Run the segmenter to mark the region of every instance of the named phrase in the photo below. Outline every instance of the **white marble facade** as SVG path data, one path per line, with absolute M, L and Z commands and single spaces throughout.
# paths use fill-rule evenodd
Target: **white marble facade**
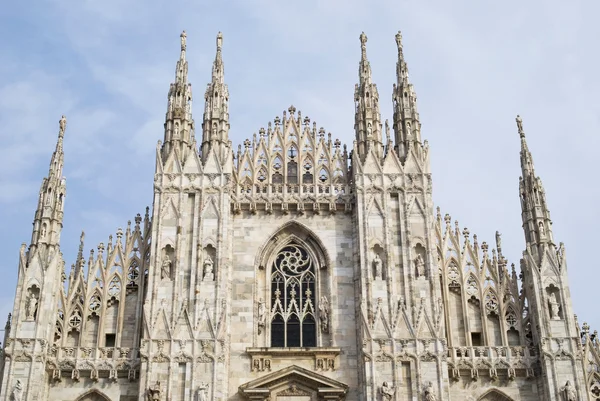
M 415 90 L 409 81 L 400 32 L 395 38 L 398 47 L 397 82 L 393 87 L 394 116 L 382 123 L 377 86 L 372 82 L 364 32 L 360 35 L 361 55 L 356 89 L 355 142 L 348 148 L 292 106 L 235 149 L 229 139 L 228 88 L 224 81 L 223 38 L 219 33 L 211 81 L 206 90 L 200 142 L 196 140 L 184 31 L 175 79 L 169 90 L 164 139 L 157 147 L 153 207 L 84 256 L 84 234 L 75 264 L 67 270 L 59 247 L 66 187 L 62 174 L 66 117 L 60 119 L 58 140 L 48 175 L 42 182 L 31 242 L 21 248 L 18 285 L 12 317 L 8 320 L 0 373 L 0 400 L 135 400 L 206 401 L 243 400 L 298 401 L 321 400 L 594 400 L 600 398 L 597 334 L 577 324 L 570 301 L 564 245 L 555 243 L 544 191 L 527 146 L 521 117 L 516 120 L 521 140 L 522 176 L 520 186 L 526 244 L 520 266 L 522 281 L 502 253 L 501 234 L 489 245 L 433 207 L 428 143 L 422 140 Z

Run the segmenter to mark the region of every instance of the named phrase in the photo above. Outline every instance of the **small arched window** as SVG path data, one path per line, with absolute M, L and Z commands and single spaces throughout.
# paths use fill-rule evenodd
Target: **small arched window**
M 274 261 L 271 274 L 271 347 L 316 347 L 316 323 L 315 302 L 316 293 L 315 282 L 316 276 L 314 262 L 307 251 L 302 247 L 294 243 L 291 243 L 282 248 L 277 254 Z

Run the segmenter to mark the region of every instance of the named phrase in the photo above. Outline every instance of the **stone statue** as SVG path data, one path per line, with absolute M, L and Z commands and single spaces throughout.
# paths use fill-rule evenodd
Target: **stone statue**
M 150 401 L 161 401 L 161 399 L 162 391 L 160 386 L 160 382 L 157 382 L 155 386 L 148 389 L 147 392 L 147 400 Z
M 417 256 L 415 260 L 415 264 L 417 277 L 423 277 L 425 274 L 425 264 L 421 255 L 419 254 L 417 254 Z
M 384 381 L 381 388 L 381 393 L 384 401 L 391 401 L 395 393 L 395 387 L 390 384 L 386 381 Z
M 517 125 L 518 129 L 518 132 L 521 133 L 523 132 L 522 117 L 521 119 L 520 115 L 517 115 L 516 120 Z
M 544 226 L 542 222 L 539 222 L 539 232 L 540 238 L 545 237 L 545 230 Z
M 320 300 L 319 307 L 319 317 L 321 324 L 321 330 L 324 334 L 329 332 L 329 304 L 327 299 L 326 296 L 322 296 Z
M 11 394 L 11 399 L 14 401 L 21 401 L 22 398 L 23 388 L 21 381 L 17 379 L 14 387 Z
M 556 298 L 556 295 L 553 291 L 549 296 L 550 316 L 552 320 L 560 320 L 559 314 L 559 304 Z
M 561 393 L 563 401 L 576 401 L 577 399 L 577 394 L 575 388 L 571 385 L 570 381 L 567 381 L 565 385 L 561 389 Z
M 496 231 L 496 244 L 498 249 L 500 250 L 501 248 L 501 233 L 498 231 Z
M 180 36 L 181 40 L 181 50 L 186 50 L 186 41 L 187 35 L 184 29 L 181 34 Z
M 26 304 L 26 320 L 34 320 L 37 309 L 38 304 L 38 300 L 35 295 L 36 294 L 31 294 L 28 298 Z
M 171 275 L 171 271 L 172 263 L 170 259 L 167 255 L 165 255 L 162 262 L 161 273 L 161 279 L 170 279 Z
M 209 255 L 208 254 L 204 262 L 204 276 L 203 281 L 214 281 L 213 265 L 213 261 Z
M 373 260 L 374 274 L 374 278 L 377 279 L 381 279 L 382 277 L 382 261 L 377 253 L 376 252 Z
M 424 384 L 423 397 L 424 401 L 437 401 L 437 398 L 434 392 L 434 388 L 432 382 L 428 382 Z
M 197 393 L 197 401 L 207 401 L 208 399 L 208 390 L 209 384 L 204 382 L 201 382 L 199 386 Z
M 66 125 L 67 121 L 65 116 L 63 115 L 62 115 L 60 120 L 59 121 L 59 130 L 60 134 L 64 134 L 66 127 Z
M 266 308 L 264 300 L 261 297 L 258 302 L 258 334 L 262 334 L 262 330 L 265 326 L 266 316 Z

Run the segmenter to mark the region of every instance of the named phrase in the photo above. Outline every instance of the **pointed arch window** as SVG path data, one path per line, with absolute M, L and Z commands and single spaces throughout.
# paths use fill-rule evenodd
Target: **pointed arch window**
M 316 347 L 316 336 L 315 297 L 316 292 L 315 283 L 316 275 L 314 262 L 307 251 L 302 246 L 292 243 L 282 248 L 277 254 L 273 264 L 271 276 L 271 347 Z

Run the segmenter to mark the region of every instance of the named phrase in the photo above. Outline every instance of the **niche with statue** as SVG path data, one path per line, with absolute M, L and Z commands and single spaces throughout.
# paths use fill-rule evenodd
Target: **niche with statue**
M 373 279 L 376 280 L 384 280 L 387 278 L 387 274 L 384 268 L 385 255 L 385 251 L 379 244 L 375 244 L 372 248 L 370 265 Z
M 27 296 L 25 302 L 25 320 L 30 321 L 35 321 L 37 317 L 37 313 L 39 308 L 40 288 L 34 284 L 28 288 L 27 292 Z
M 413 249 L 413 273 L 416 278 L 425 278 L 426 274 L 425 262 L 426 260 L 426 251 L 421 243 L 417 243 Z
M 216 251 L 215 247 L 209 244 L 209 245 L 205 246 L 203 250 L 202 274 L 202 282 L 211 282 L 215 280 L 216 258 Z
M 554 285 L 552 284 L 546 288 L 547 302 L 547 306 L 549 314 L 551 320 L 563 320 L 563 309 L 561 305 L 560 290 Z
M 175 260 L 175 252 L 174 248 L 170 245 L 166 245 L 161 252 L 162 256 L 161 261 L 161 270 L 160 272 L 161 280 L 172 280 L 173 274 L 173 268 Z

